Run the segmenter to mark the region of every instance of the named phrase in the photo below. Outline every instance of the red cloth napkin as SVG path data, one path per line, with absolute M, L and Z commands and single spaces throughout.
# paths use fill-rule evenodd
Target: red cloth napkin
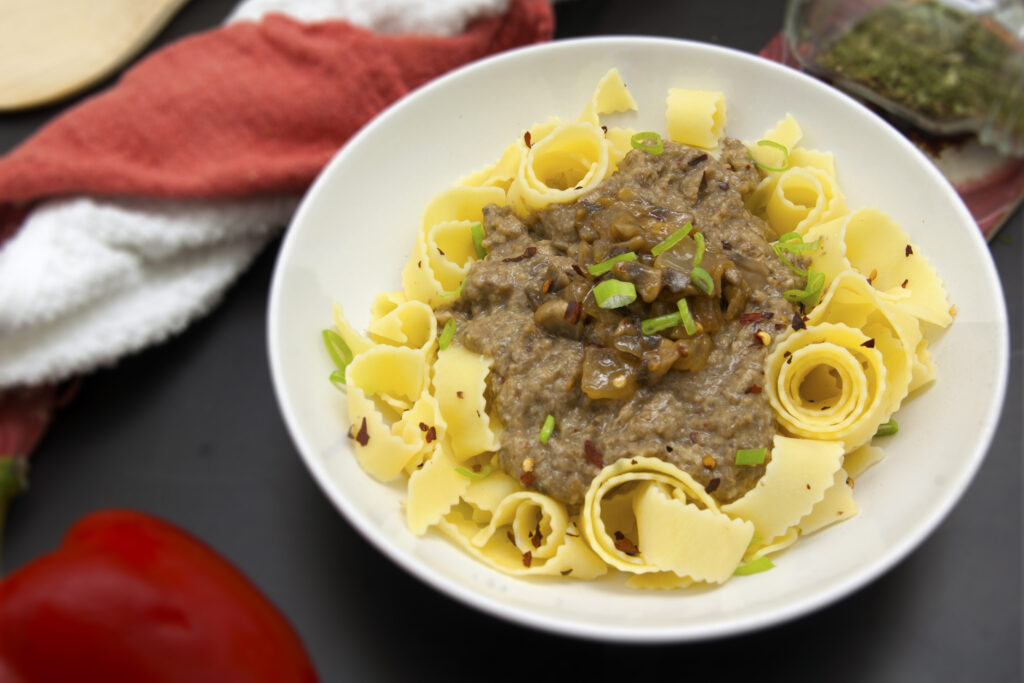
M 506 15 L 474 22 L 461 36 L 379 35 L 340 20 L 306 24 L 275 14 L 258 23 L 241 22 L 181 40 L 138 63 L 113 87 L 60 116 L 0 161 L 0 242 L 14 233 L 32 201 L 67 195 L 131 196 L 177 198 L 225 198 L 303 192 L 338 148 L 382 109 L 424 83 L 461 65 L 512 48 L 549 40 L 553 32 L 553 13 L 547 0 L 513 0 Z M 42 435 L 59 394 L 53 387 L 38 387 L 0 395 L 0 455 L 26 455 Z

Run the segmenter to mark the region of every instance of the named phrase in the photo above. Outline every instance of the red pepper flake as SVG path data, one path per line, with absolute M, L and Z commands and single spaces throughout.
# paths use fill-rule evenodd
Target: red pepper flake
M 548 293 L 552 285 L 552 279 L 548 278 L 542 284 L 541 289 L 542 293 Z
M 701 153 L 694 157 L 688 161 L 688 165 L 694 166 L 704 161 L 708 158 L 708 153 Z
M 581 276 L 586 277 L 586 274 L 581 267 L 577 264 L 573 264 L 572 267 L 573 271 L 577 274 Z
M 603 455 L 589 439 L 584 441 L 584 452 L 586 457 L 591 463 L 600 468 L 604 467 L 603 460 Z
M 722 240 L 721 245 L 723 250 L 731 250 L 732 246 L 730 242 L 728 241 Z
M 795 312 L 791 324 L 794 330 L 806 329 L 806 324 L 803 318 L 799 312 Z
M 564 570 L 560 571 L 561 576 L 568 576 L 573 571 L 572 567 Z
M 908 257 L 914 254 L 911 244 L 907 244 L 905 250 L 905 255 Z
M 361 426 L 358 432 L 355 437 L 355 439 L 360 445 L 365 447 L 368 443 L 369 439 L 369 435 L 367 429 L 367 422 L 365 416 L 362 420 Z
M 530 131 L 527 130 L 524 134 L 524 141 L 525 145 L 529 148 L 532 148 L 532 144 L 531 135 Z
M 909 280 L 907 279 L 905 279 L 901 284 L 901 288 L 906 288 L 908 284 Z
M 537 252 L 537 246 L 531 246 L 526 248 L 521 256 L 508 258 L 503 259 L 503 262 L 519 262 L 530 258 L 534 256 Z
M 705 491 L 710 494 L 715 491 L 719 487 L 720 483 L 720 478 L 712 478 L 705 487 Z
M 457 398 L 461 399 L 465 396 L 464 395 L 463 391 L 457 391 L 456 394 Z
M 564 319 L 571 324 L 575 324 L 579 321 L 583 311 L 583 306 L 581 302 L 577 301 L 569 301 L 563 316 Z
M 631 464 L 634 465 L 638 464 L 638 461 L 634 458 L 632 459 L 631 460 Z
M 422 262 L 423 261 L 419 260 L 417 262 L 417 268 L 422 268 Z
M 873 338 L 869 338 L 869 339 L 862 343 L 860 346 L 867 348 L 874 348 L 875 344 L 875 339 Z
M 529 550 L 523 553 L 522 560 L 524 567 L 530 568 L 532 561 L 532 554 Z
M 534 483 L 535 479 L 535 475 L 531 472 L 524 472 L 520 477 L 521 482 L 526 486 L 529 486 Z
M 739 315 L 739 320 L 740 324 L 752 324 L 767 321 L 772 318 L 772 313 L 761 311 L 759 312 L 746 313 Z
M 604 134 L 607 134 L 608 130 L 607 126 L 606 125 L 602 125 L 601 128 Z
M 430 428 L 424 422 L 420 422 L 418 426 L 421 431 L 425 432 Z
M 425 435 L 425 439 L 426 443 L 430 443 L 437 438 L 436 429 L 434 426 L 430 426 Z
M 614 531 L 614 547 L 627 555 L 633 556 L 638 554 L 639 550 L 633 541 L 627 537 L 620 531 Z
M 762 394 L 762 387 L 757 385 L 751 385 L 745 389 L 744 394 Z
M 543 537 L 538 524 L 538 525 L 531 537 L 531 542 L 534 548 L 539 548 L 543 541 Z

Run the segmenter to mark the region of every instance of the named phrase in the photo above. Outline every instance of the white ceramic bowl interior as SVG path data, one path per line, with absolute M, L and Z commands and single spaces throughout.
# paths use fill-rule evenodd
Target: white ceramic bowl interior
M 349 522 L 387 556 L 425 582 L 463 602 L 520 624 L 577 636 L 643 643 L 694 640 L 759 628 L 804 614 L 849 594 L 902 559 L 932 531 L 959 498 L 984 457 L 994 431 L 1005 390 L 1008 359 L 1008 331 L 1000 285 L 986 247 L 969 214 L 945 180 L 914 147 L 866 109 L 832 89 L 793 70 L 747 54 L 699 43 L 645 38 L 602 38 L 559 42 L 512 52 L 463 68 L 410 95 L 366 126 L 327 166 L 302 203 L 281 247 L 269 303 L 269 355 L 274 384 L 289 431 L 316 481 Z M 338 300 L 356 326 L 365 326 L 371 301 L 377 292 L 400 289 L 400 272 L 412 249 L 421 210 L 430 198 L 461 176 L 494 161 L 525 127 L 554 115 L 573 120 L 587 103 L 600 76 L 617 66 L 640 107 L 623 121 L 639 130 L 664 130 L 665 95 L 669 87 L 723 90 L 727 105 L 727 135 L 754 140 L 790 112 L 805 129 L 804 147 L 834 151 L 841 188 L 852 208 L 875 204 L 893 215 L 938 269 L 958 310 L 954 326 L 935 337 L 932 348 L 938 381 L 906 402 L 897 416 L 901 432 L 883 442 L 888 457 L 857 480 L 856 495 L 862 512 L 854 519 L 804 539 L 777 557 L 775 570 L 732 580 L 714 591 L 636 592 L 615 578 L 593 582 L 517 579 L 500 574 L 469 558 L 439 535 L 415 537 L 406 530 L 400 505 L 405 487 L 376 483 L 358 467 L 346 436 L 345 397 L 326 379 L 332 368 L 318 333 L 331 325 L 331 303 Z

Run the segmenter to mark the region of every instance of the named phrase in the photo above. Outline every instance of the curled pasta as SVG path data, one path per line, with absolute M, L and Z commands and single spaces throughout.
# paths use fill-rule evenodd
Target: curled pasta
M 532 137 L 529 146 L 525 140 L 520 141 L 520 166 L 508 194 L 512 205 L 537 210 L 551 203 L 562 203 L 571 201 L 592 189 L 606 177 L 610 169 L 608 148 L 603 131 L 599 126 L 588 122 L 560 123 L 541 138 Z
M 766 390 L 778 420 L 790 433 L 809 438 L 844 442 L 848 451 L 870 440 L 879 423 L 887 420 L 891 403 L 885 399 L 886 379 L 887 372 L 881 351 L 867 346 L 871 339 L 861 331 L 843 324 L 826 324 L 812 326 L 792 334 L 780 343 L 766 360 Z
M 655 458 L 642 457 L 620 460 L 605 467 L 592 482 L 585 497 L 580 516 L 582 532 L 590 547 L 608 564 L 626 572 L 640 574 L 670 571 L 678 576 L 695 580 L 719 583 L 728 579 L 738 564 L 753 535 L 753 525 L 721 514 L 717 504 L 692 477 L 669 463 Z
M 668 90 L 666 118 L 669 137 L 676 142 L 707 149 L 715 148 L 719 143 L 723 133 L 726 121 L 726 107 L 723 93 L 718 91 L 675 89 Z

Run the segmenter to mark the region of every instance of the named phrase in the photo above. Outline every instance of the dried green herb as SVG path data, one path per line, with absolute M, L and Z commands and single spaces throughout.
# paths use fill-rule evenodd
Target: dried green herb
M 994 23 L 931 0 L 919 2 L 897 3 L 872 10 L 838 37 L 818 59 L 818 64 L 851 81 L 866 86 L 881 96 L 929 118 L 939 121 L 982 118 L 991 107 L 1000 86 L 1000 73 L 1012 49 L 998 33 Z

